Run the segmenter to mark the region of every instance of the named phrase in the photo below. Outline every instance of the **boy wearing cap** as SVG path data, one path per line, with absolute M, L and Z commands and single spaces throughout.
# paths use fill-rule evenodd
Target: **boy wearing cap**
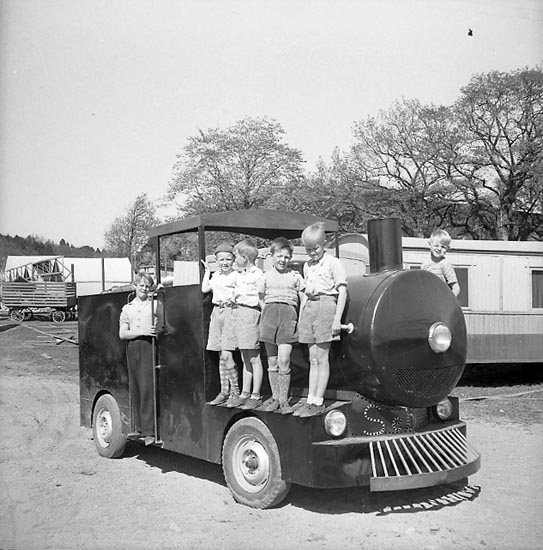
M 202 293 L 213 292 L 212 302 L 214 306 L 211 315 L 208 339 L 206 349 L 220 352 L 219 360 L 220 392 L 209 404 L 218 405 L 226 402 L 229 398 L 233 399 L 239 396 L 238 374 L 232 352 L 224 347 L 224 334 L 225 328 L 228 324 L 228 319 L 234 296 L 234 290 L 239 273 L 233 269 L 234 257 L 233 247 L 227 243 L 220 243 L 215 250 L 215 257 L 220 270 L 212 276 L 208 263 L 202 260 L 205 270 L 202 282 Z

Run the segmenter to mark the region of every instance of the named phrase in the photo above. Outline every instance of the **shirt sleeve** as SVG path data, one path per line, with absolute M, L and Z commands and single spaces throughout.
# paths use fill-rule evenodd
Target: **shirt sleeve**
M 266 276 L 267 275 L 263 274 L 257 279 L 256 285 L 258 294 L 264 295 L 266 290 Z
M 346 286 L 347 282 L 346 273 L 344 268 L 339 259 L 334 257 L 333 278 L 336 289 L 340 286 Z
M 442 268 L 446 283 L 450 285 L 450 284 L 457 283 L 457 279 L 455 271 L 452 265 L 448 262 L 443 262 L 443 264 Z
M 296 289 L 298 292 L 303 291 L 305 290 L 306 284 L 305 280 L 301 275 L 301 274 L 297 272 L 293 272 L 295 273 L 295 281 Z
M 121 311 L 119 322 L 119 326 L 123 326 L 121 325 L 126 324 L 130 327 L 130 319 L 127 310 L 127 305 L 124 305 Z

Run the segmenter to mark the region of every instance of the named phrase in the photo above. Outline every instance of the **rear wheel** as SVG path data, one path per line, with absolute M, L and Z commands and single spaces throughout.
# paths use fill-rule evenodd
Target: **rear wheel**
M 52 313 L 52 318 L 53 322 L 57 323 L 61 323 L 65 321 L 66 317 L 66 313 L 64 311 L 60 310 L 54 310 Z
M 252 417 L 241 420 L 234 424 L 227 434 L 223 445 L 222 458 L 224 476 L 228 486 L 237 501 L 250 507 L 264 509 L 279 504 L 286 496 L 290 488 L 290 484 L 282 480 L 281 462 L 278 448 L 274 438 L 267 426 L 259 419 Z
M 23 310 L 17 309 L 15 309 L 10 311 L 10 319 L 15 322 L 22 322 L 25 318 L 25 314 Z
M 105 394 L 100 397 L 96 404 L 93 415 L 93 434 L 95 445 L 99 454 L 107 458 L 116 458 L 122 456 L 126 446 L 126 437 L 122 432 L 121 416 L 119 407 L 115 399 L 110 394 Z

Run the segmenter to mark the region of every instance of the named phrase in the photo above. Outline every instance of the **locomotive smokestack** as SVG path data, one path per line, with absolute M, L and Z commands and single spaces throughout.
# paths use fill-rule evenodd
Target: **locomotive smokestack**
M 388 218 L 386 219 L 376 219 L 368 221 L 368 233 L 370 273 L 378 273 L 382 271 L 403 269 L 402 244 L 402 239 L 400 225 L 400 220 L 397 218 Z

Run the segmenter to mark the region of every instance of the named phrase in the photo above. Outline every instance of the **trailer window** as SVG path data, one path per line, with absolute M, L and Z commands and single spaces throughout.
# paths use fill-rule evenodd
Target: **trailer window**
M 454 267 L 458 283 L 460 286 L 460 293 L 458 297 L 458 300 L 462 308 L 463 307 L 469 307 L 469 296 L 468 273 L 468 268 L 464 267 Z
M 532 270 L 532 308 L 543 308 L 543 271 L 539 270 Z
M 468 276 L 468 268 L 464 267 L 454 267 L 455 271 L 458 282 L 461 290 L 458 299 L 461 307 L 469 307 L 469 299 Z M 410 265 L 408 269 L 413 270 L 420 269 L 420 265 Z

